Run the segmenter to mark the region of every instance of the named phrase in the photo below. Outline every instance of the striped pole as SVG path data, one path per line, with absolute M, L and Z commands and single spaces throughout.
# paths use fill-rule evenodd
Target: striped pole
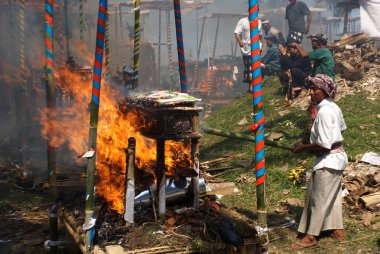
M 177 48 L 178 56 L 178 61 L 180 78 L 181 92 L 183 93 L 187 93 L 187 78 L 186 74 L 185 57 L 184 46 L 182 29 L 181 8 L 180 4 L 180 0 L 173 0 L 174 6 L 175 21 L 176 29 Z
M 80 23 L 80 41 L 83 42 L 84 36 L 84 15 L 83 4 L 83 0 L 79 0 L 79 7 Z
M 53 45 L 53 0 L 45 0 L 45 60 L 46 82 L 46 88 L 47 110 L 47 118 L 49 123 L 53 120 L 51 112 L 55 107 L 56 102 L 55 99 L 55 89 L 53 71 L 53 62 L 54 64 L 53 54 L 54 50 Z M 55 149 L 52 145 L 52 139 L 54 135 L 53 130 L 51 126 L 49 126 L 48 143 L 47 149 L 48 171 L 48 175 L 49 183 L 54 195 L 56 195 L 56 170 Z
M 250 29 L 251 51 L 251 59 L 252 63 L 251 67 L 252 79 L 252 85 L 254 120 L 254 124 L 250 127 L 255 133 L 255 153 L 256 169 L 257 199 L 257 210 L 259 223 L 267 226 L 267 218 L 265 202 L 265 185 L 266 173 L 264 151 L 264 118 L 263 105 L 262 82 L 261 71 L 260 48 L 260 37 L 258 25 L 259 17 L 258 19 L 259 9 L 258 0 L 249 0 L 249 15 Z
M 108 0 L 99 0 L 98 18 L 97 27 L 96 44 L 93 74 L 92 96 L 90 106 L 90 120 L 89 143 L 89 150 L 95 152 L 93 156 L 88 159 L 87 172 L 86 200 L 85 217 L 85 223 L 83 227 L 86 233 L 85 241 L 86 247 L 86 253 L 92 253 L 95 221 L 94 220 L 95 186 L 96 155 L 97 130 L 99 109 L 102 72 L 103 53 L 105 34 L 105 27 L 107 16 L 107 12 Z
M 139 76 L 138 74 L 140 62 L 140 57 L 139 53 L 140 49 L 140 0 L 134 0 L 134 5 L 135 9 L 134 10 L 135 14 L 134 19 L 134 60 L 133 67 L 134 71 L 133 78 L 133 82 L 132 89 L 136 89 L 138 86 L 138 82 Z
M 110 58 L 110 44 L 109 39 L 110 35 L 109 26 L 109 18 L 108 9 L 107 12 L 107 18 L 105 28 L 105 58 L 106 76 L 106 81 L 110 81 L 111 75 Z

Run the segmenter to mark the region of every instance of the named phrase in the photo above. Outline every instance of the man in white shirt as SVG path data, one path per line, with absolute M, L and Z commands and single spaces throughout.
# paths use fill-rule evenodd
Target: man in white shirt
M 312 101 L 319 105 L 317 107 L 318 113 L 311 130 L 310 140 L 310 144 L 305 144 L 299 143 L 294 146 L 294 152 L 311 151 L 316 155 L 316 159 L 314 163 L 312 175 L 308 184 L 306 200 L 304 209 L 299 226 L 298 231 L 305 235 L 300 241 L 292 245 L 293 249 L 298 250 L 317 246 L 318 244 L 316 237 L 319 236 L 321 231 L 330 231 L 332 237 L 338 240 L 344 240 L 342 203 L 341 186 L 341 176 L 348 162 L 347 156 L 343 148 L 342 143 L 343 139 L 342 132 L 347 128 L 341 110 L 333 101 L 336 91 L 336 85 L 332 79 L 328 76 L 323 74 L 318 74 L 313 77 L 309 76 L 306 80 L 310 86 L 310 93 Z
M 234 29 L 235 38 L 239 45 L 241 49 L 241 52 L 243 57 L 244 67 L 243 82 L 251 83 L 250 82 L 250 78 L 251 56 L 250 34 L 250 28 L 248 16 L 244 18 L 241 18 L 237 24 L 235 30 Z M 260 37 L 260 50 L 262 47 L 261 24 L 261 23 L 260 19 L 258 25 Z

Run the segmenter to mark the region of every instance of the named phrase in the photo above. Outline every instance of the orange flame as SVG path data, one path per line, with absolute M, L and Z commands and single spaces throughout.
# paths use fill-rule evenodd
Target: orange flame
M 144 123 L 135 110 L 130 110 L 125 114 L 119 110 L 118 98 L 120 91 L 110 86 L 103 79 L 101 91 L 99 114 L 97 145 L 97 175 L 98 179 L 96 192 L 107 200 L 110 208 L 122 214 L 124 208 L 124 175 L 126 167 L 125 163 L 126 159 L 125 150 L 127 146 L 129 137 L 134 137 L 136 141 L 136 167 L 143 170 L 154 174 L 156 162 L 156 141 L 143 136 L 138 130 Z M 50 112 L 53 120 L 47 121 L 47 109 L 40 111 L 40 121 L 43 125 L 42 134 L 46 138 L 50 127 L 54 130 L 52 145 L 58 147 L 67 144 L 69 148 L 79 154 L 81 154 L 88 149 L 89 115 L 88 106 L 90 101 L 92 80 L 85 80 L 82 76 L 67 69 L 62 69 L 56 72 L 55 80 L 63 94 L 62 99 L 64 105 Z M 181 142 L 167 141 L 165 148 L 165 161 L 168 171 L 165 175 L 172 176 L 174 168 L 190 168 L 191 163 L 190 152 L 190 145 L 185 145 Z

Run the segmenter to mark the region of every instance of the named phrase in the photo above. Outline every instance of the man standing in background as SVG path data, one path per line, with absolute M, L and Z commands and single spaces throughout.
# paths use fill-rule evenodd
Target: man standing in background
M 286 41 L 292 40 L 290 39 L 294 40 L 301 45 L 303 39 L 303 35 L 309 33 L 309 31 L 312 19 L 312 15 L 310 10 L 304 2 L 295 0 L 289 0 L 290 4 L 286 8 L 286 12 L 285 19 L 288 19 L 289 33 Z M 305 20 L 304 16 L 307 16 L 307 21 L 305 26 Z
M 250 34 L 250 28 L 248 16 L 244 18 L 241 18 L 237 24 L 235 30 L 234 29 L 235 38 L 239 45 L 241 49 L 241 52 L 243 57 L 244 67 L 243 82 L 251 83 L 250 82 L 250 78 L 251 56 Z M 262 44 L 261 27 L 261 22 L 260 19 L 258 25 L 260 37 L 260 49 Z

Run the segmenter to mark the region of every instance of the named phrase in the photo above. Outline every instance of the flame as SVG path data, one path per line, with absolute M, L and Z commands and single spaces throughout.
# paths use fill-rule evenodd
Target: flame
M 136 138 L 136 167 L 154 175 L 156 162 L 156 141 L 143 136 L 138 130 L 143 126 L 148 125 L 136 110 L 129 110 L 124 114 L 119 108 L 120 93 L 119 89 L 112 87 L 103 80 L 101 89 L 97 143 L 97 175 L 96 194 L 104 197 L 108 202 L 110 208 L 122 214 L 124 208 L 124 189 L 126 162 L 125 148 L 128 144 L 128 138 L 132 137 Z M 50 128 L 55 131 L 51 144 L 56 148 L 65 144 L 78 155 L 87 150 L 90 114 L 88 109 L 91 96 L 91 89 L 92 81 L 77 73 L 73 73 L 67 67 L 55 72 L 56 84 L 62 92 L 62 106 L 50 111 L 44 109 L 40 111 L 39 119 L 42 124 L 42 136 L 47 138 Z M 168 140 L 165 147 L 165 162 L 167 169 L 166 175 L 170 177 L 176 168 L 190 168 L 191 163 L 190 152 L 190 145 Z M 48 111 L 52 120 L 48 121 L 46 116 Z

